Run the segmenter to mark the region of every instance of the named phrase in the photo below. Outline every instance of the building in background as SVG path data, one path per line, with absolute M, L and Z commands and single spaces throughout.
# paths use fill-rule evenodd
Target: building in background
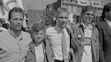
M 70 13 L 74 13 L 74 20 L 78 20 L 76 21 L 79 22 L 82 20 L 80 19 L 81 17 L 80 18 L 82 7 L 89 5 L 94 7 L 93 8 L 95 9 L 95 22 L 98 22 L 99 17 L 100 18 L 102 12 L 103 6 L 107 3 L 105 1 L 107 0 L 62 0 L 61 7 L 64 7 L 68 9 Z M 106 1 L 109 2 L 109 0 Z
M 87 5 L 91 5 L 95 8 L 97 13 L 96 12 L 96 16 L 100 16 L 100 15 L 102 11 L 101 11 L 103 6 L 107 3 L 111 1 L 111 0 L 0 0 L 0 18 L 7 19 L 8 15 L 8 13 L 10 10 L 11 9 L 14 7 L 18 6 L 22 8 L 27 11 L 27 9 L 40 10 L 44 10 L 48 4 L 53 4 L 54 5 L 54 9 L 57 10 L 57 8 L 62 7 L 60 6 L 67 8 L 69 11 L 74 13 L 75 19 L 79 19 L 79 17 L 81 10 L 82 7 Z
M 45 9 L 47 4 L 50 4 L 55 2 L 58 0 L 0 0 L 0 19 L 4 19 L 7 23 L 8 21 L 7 22 L 8 14 L 8 13 L 10 10 L 11 9 L 14 7 L 20 7 L 26 11 L 26 13 L 28 9 L 37 10 L 44 10 Z M 25 21 L 24 23 L 26 24 Z

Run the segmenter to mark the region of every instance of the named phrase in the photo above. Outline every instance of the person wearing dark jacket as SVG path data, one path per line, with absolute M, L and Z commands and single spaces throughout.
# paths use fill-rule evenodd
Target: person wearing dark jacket
M 100 43 L 99 41 L 100 45 L 100 62 L 111 62 L 111 3 L 109 3 L 105 5 L 103 9 L 101 20 L 101 22 L 98 22 L 97 25 L 99 32 L 100 36 L 99 34 L 100 38 L 99 39 Z

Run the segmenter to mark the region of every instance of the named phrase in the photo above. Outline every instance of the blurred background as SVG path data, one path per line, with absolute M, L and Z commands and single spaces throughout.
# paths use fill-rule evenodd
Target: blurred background
M 7 19 L 8 17 L 8 13 L 10 10 L 11 9 L 14 7 L 18 6 L 22 8 L 23 10 L 24 8 L 25 14 L 26 16 L 24 20 L 25 20 L 24 22 L 24 26 L 22 27 L 26 27 L 29 21 L 30 23 L 37 20 L 38 17 L 39 19 L 39 16 L 42 16 L 46 18 L 47 24 L 54 23 L 56 22 L 51 20 L 55 20 L 55 14 L 56 10 L 60 7 L 64 7 L 67 8 L 70 13 L 74 15 L 72 15 L 74 21 L 76 22 L 80 22 L 81 20 L 80 15 L 82 7 L 89 5 L 93 6 L 93 7 L 95 10 L 95 18 L 94 22 L 98 22 L 99 18 L 100 18 L 103 7 L 106 3 L 111 2 L 111 0 L 0 0 L 0 20 L 4 21 L 4 22 L 8 23 Z

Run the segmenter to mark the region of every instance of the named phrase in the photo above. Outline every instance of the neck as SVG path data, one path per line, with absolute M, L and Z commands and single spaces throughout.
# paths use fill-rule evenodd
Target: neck
M 62 28 L 57 25 L 56 24 L 55 28 L 58 32 L 59 34 L 61 32 L 63 28 Z
M 87 26 L 92 23 L 84 22 L 85 26 Z
M 35 46 L 37 46 L 41 44 L 43 42 L 34 42 Z
M 105 18 L 104 20 L 107 22 L 111 22 L 111 21 Z
M 18 36 L 21 34 L 21 30 L 17 30 L 11 29 L 17 37 Z

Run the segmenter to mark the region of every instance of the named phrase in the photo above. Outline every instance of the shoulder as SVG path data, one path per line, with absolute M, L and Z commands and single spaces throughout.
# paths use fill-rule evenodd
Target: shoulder
M 79 31 L 80 30 L 79 27 L 80 29 L 80 24 L 78 23 L 79 24 L 74 24 L 72 25 L 72 29 L 75 31 Z
M 22 37 L 26 40 L 28 41 L 26 42 L 30 42 L 28 43 L 32 42 L 32 40 L 31 35 L 27 32 L 22 31 Z
M 30 34 L 28 32 L 22 31 L 22 34 L 27 37 L 30 37 Z
M 98 22 L 96 26 L 98 30 L 100 30 L 104 28 L 106 26 L 104 26 L 106 22 L 104 21 L 100 21 L 102 22 Z
M 48 31 L 52 31 L 56 29 L 53 27 L 49 27 L 45 30 Z
M 49 35 L 55 32 L 56 32 L 55 27 L 50 27 L 46 29 L 46 35 Z
M 1 37 L 5 37 L 9 36 L 9 34 L 8 30 L 7 30 L 0 32 L 0 39 Z
M 104 24 L 106 22 L 104 21 L 100 21 L 102 22 L 99 22 L 98 21 L 97 26 L 100 26 Z
M 32 41 L 29 45 L 31 50 L 33 47 L 34 49 L 34 45 L 35 46 L 33 42 Z
M 72 27 L 77 28 L 81 25 L 78 23 L 77 24 L 73 24 Z

